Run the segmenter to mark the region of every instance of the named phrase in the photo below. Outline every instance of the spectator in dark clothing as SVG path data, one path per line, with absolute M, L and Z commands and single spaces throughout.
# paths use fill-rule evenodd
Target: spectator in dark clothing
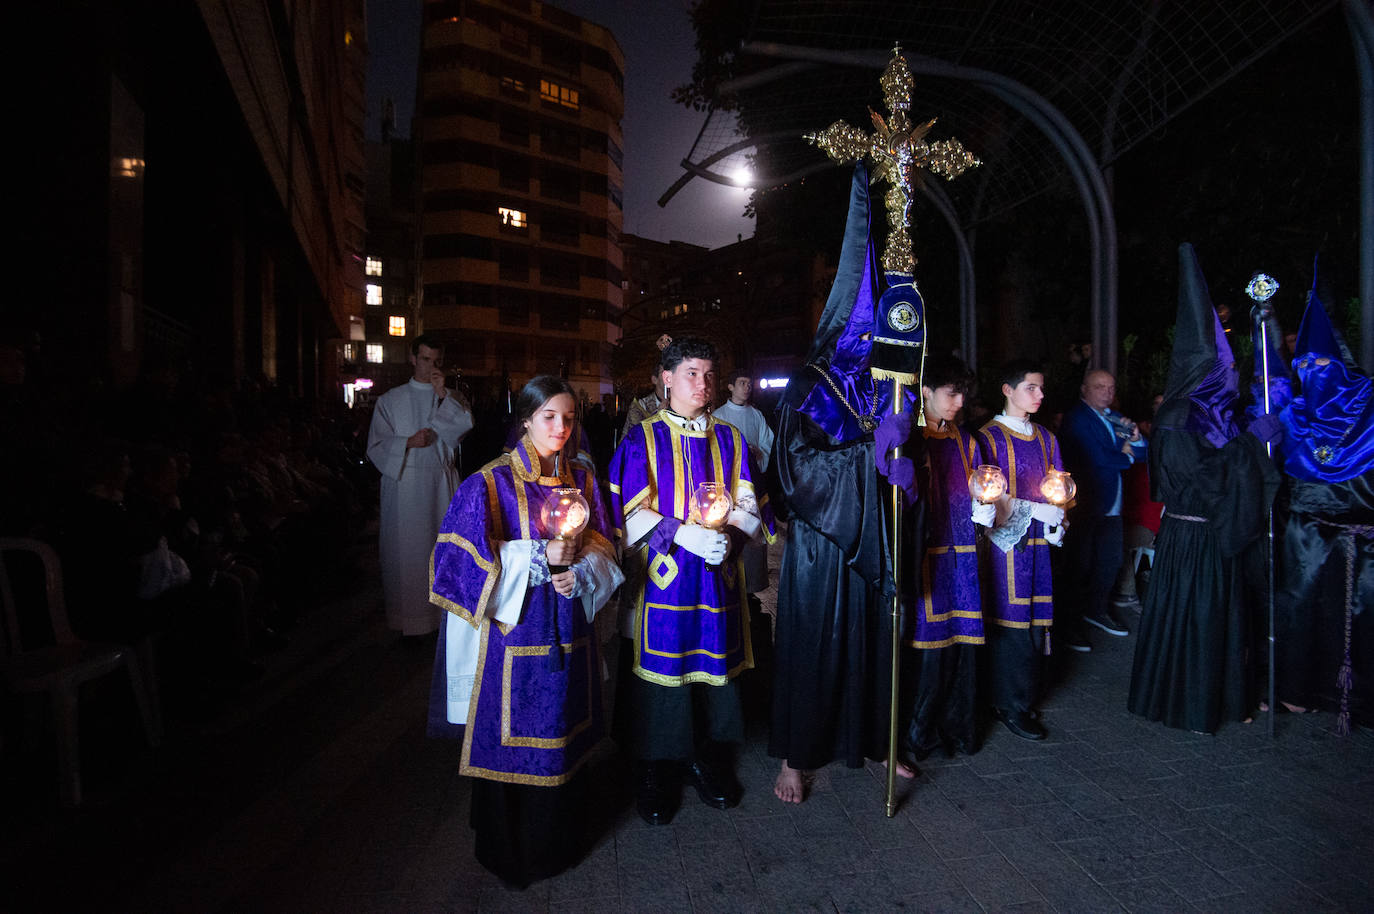
M 1111 610 L 1110 595 L 1122 562 L 1123 542 L 1122 510 L 1123 502 L 1122 472 L 1145 457 L 1146 443 L 1135 424 L 1110 408 L 1115 396 L 1115 379 L 1108 371 L 1092 370 L 1083 377 L 1080 400 L 1066 414 L 1059 433 L 1065 467 L 1077 481 L 1077 505 L 1071 517 L 1072 530 L 1067 538 L 1061 577 L 1063 588 L 1055 587 L 1065 598 L 1057 609 L 1056 628 L 1063 626 L 1059 641 L 1075 651 L 1091 651 L 1084 627 L 1085 622 L 1113 636 L 1125 636 L 1130 632 Z

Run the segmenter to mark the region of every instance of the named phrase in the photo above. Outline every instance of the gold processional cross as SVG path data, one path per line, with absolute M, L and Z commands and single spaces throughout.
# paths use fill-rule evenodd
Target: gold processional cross
M 890 184 L 885 196 L 889 234 L 883 257 L 884 272 L 912 275 L 915 261 L 908 229 L 911 199 L 918 170 L 925 169 L 949 180 L 982 163 L 955 138 L 927 143 L 924 138 L 936 122 L 935 118 L 915 127 L 908 117 L 914 79 L 898 45 L 880 81 L 889 114 L 887 120 L 869 108 L 875 131 L 871 136 L 843 121 L 837 121 L 824 130 L 804 137 L 837 162 L 855 162 L 867 156 L 874 162 L 871 182 L 886 180 Z

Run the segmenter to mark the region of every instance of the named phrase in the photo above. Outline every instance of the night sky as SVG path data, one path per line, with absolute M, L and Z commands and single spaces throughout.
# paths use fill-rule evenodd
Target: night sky
M 695 179 L 662 208 L 657 205 L 658 198 L 681 175 L 680 163 L 691 147 L 706 116 L 672 103 L 670 93 L 675 86 L 688 82 L 695 57 L 694 33 L 686 11 L 688 0 L 560 0 L 555 6 L 612 29 L 625 55 L 624 172 L 624 231 L 659 241 L 679 240 L 715 248 L 753 234 L 753 221 L 742 216 L 749 192 Z M 422 0 L 367 0 L 369 68 L 367 91 L 367 135 L 377 139 L 383 98 L 395 99 L 399 132 L 407 136 L 413 112 Z

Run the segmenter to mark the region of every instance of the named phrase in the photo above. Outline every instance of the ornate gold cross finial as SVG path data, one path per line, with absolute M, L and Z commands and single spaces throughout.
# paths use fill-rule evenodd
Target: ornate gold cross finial
M 950 180 L 981 162 L 956 139 L 928 143 L 923 139 L 937 120 L 933 119 L 914 127 L 908 116 L 913 84 L 912 76 L 898 45 L 880 81 L 889 114 L 888 119 L 869 109 L 875 132 L 871 135 L 838 120 L 823 131 L 804 137 L 837 162 L 854 162 L 868 155 L 873 164 L 873 181 L 886 180 L 890 184 L 885 196 L 889 234 L 883 257 L 884 271 L 893 273 L 912 274 L 915 262 L 908 230 L 910 203 L 918 170 L 925 169 Z

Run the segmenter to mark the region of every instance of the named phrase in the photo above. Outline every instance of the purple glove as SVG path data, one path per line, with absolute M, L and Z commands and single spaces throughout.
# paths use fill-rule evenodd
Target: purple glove
M 903 490 L 905 504 L 908 508 L 917 501 L 916 474 L 916 469 L 912 458 L 900 457 L 889 461 L 887 472 L 883 474 L 889 483 Z
M 890 453 L 893 449 L 906 442 L 911 432 L 911 413 L 891 413 L 884 418 L 875 433 L 875 462 L 880 473 L 885 476 L 890 476 Z
M 1283 435 L 1283 426 L 1278 414 L 1270 413 L 1256 418 L 1246 430 L 1265 444 L 1275 445 L 1281 442 Z

